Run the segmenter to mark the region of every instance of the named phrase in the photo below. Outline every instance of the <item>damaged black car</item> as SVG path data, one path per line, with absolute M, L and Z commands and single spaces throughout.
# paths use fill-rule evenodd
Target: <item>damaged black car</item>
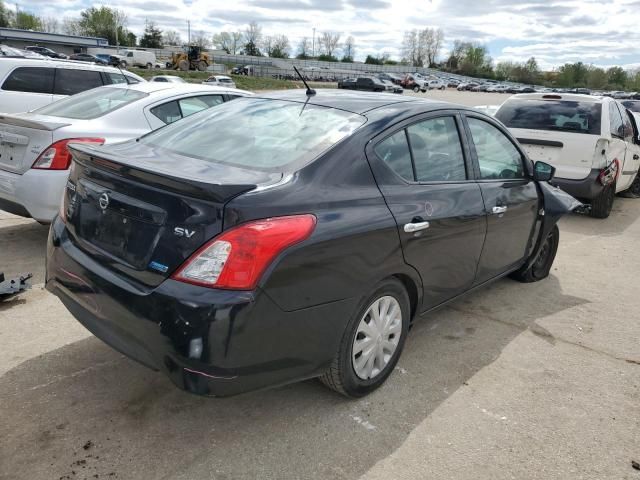
M 580 204 L 548 183 L 555 169 L 541 161 L 533 165 L 505 126 L 485 114 L 452 104 L 386 95 L 320 90 L 277 93 L 240 99 L 201 113 L 130 142 L 100 147 L 80 144 L 71 147 L 74 159 L 60 212 L 49 230 L 46 288 L 57 295 L 76 318 L 100 339 L 128 356 L 166 375 L 180 388 L 202 395 L 225 396 L 315 377 L 345 396 L 360 397 L 381 386 L 393 371 L 407 339 L 410 323 L 437 307 L 507 275 L 525 283 L 542 280 L 549 274 L 559 244 L 558 218 Z

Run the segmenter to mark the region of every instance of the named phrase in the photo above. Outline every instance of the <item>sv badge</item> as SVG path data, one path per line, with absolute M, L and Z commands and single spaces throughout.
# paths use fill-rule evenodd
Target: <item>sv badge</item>
M 189 230 L 185 228 L 180 227 L 176 227 L 175 229 L 174 227 L 174 233 L 176 236 L 190 238 L 196 233 L 194 230 Z

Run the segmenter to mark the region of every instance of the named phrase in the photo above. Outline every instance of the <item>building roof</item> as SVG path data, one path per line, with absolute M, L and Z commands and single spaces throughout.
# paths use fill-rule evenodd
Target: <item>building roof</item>
M 94 37 L 89 37 L 70 35 L 50 33 L 8 28 L 0 28 L 0 41 L 7 40 L 16 40 L 37 43 L 57 44 L 74 46 L 91 47 L 109 46 L 108 40 L 104 38 Z

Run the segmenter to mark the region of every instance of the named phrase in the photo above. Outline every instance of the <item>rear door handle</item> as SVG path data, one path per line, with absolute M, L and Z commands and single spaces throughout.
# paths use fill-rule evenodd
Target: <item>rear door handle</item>
M 492 210 L 492 213 L 495 214 L 502 214 L 506 212 L 508 208 L 507 206 L 494 206 Z
M 407 233 L 413 233 L 421 231 L 426 229 L 430 227 L 430 226 L 429 222 L 418 222 L 416 223 L 408 223 L 404 225 L 404 231 Z

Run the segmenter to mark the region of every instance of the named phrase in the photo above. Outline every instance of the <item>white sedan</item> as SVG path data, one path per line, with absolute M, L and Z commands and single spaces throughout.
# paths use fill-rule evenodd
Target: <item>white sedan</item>
M 235 83 L 231 77 L 224 75 L 212 75 L 207 80 L 203 81 L 203 84 L 210 85 L 214 85 L 226 87 L 230 88 L 234 88 L 236 87 Z
M 56 215 L 60 199 L 67 180 L 71 157 L 67 149 L 68 143 L 115 143 L 132 139 L 198 112 L 241 96 L 250 96 L 250 92 L 235 89 L 189 84 L 149 83 L 130 85 L 114 85 L 101 87 L 74 95 L 31 112 L 0 116 L 0 209 L 22 216 L 31 217 L 42 223 L 49 223 Z

